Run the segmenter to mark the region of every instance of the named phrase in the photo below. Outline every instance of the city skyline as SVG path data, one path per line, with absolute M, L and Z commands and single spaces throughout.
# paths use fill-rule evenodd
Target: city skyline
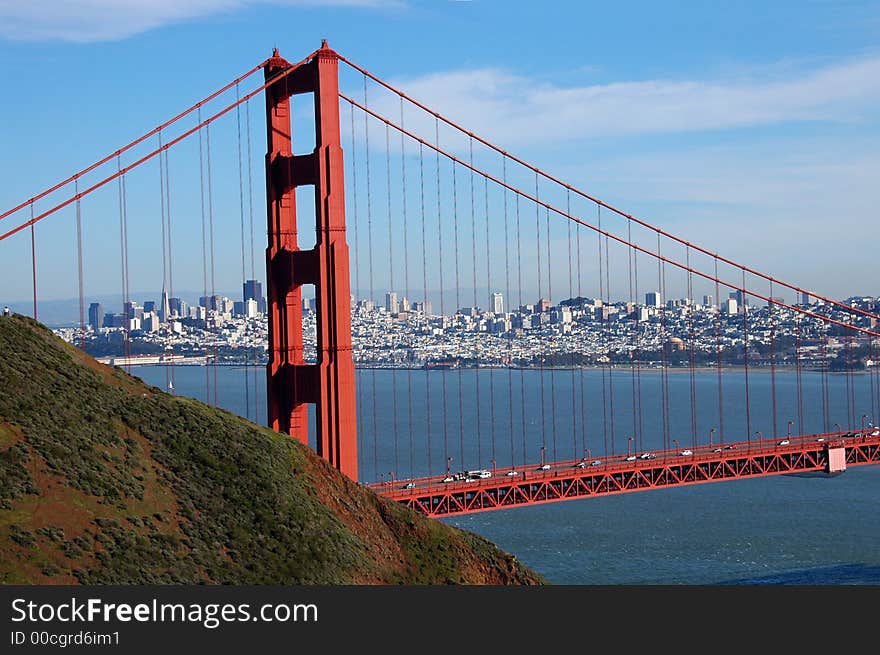
M 546 298 L 498 312 L 505 300 L 500 292 L 491 293 L 486 307 L 464 306 L 440 314 L 428 303 L 387 291 L 383 301 L 352 297 L 352 346 L 356 366 L 378 368 L 586 366 L 651 366 L 714 365 L 724 357 L 726 366 L 739 365 L 822 368 L 837 370 L 876 367 L 872 343 L 863 334 L 846 332 L 817 318 L 822 315 L 838 321 L 847 320 L 843 309 L 801 296 L 796 310 L 752 304 L 737 291 L 717 304 L 707 295 L 702 303 L 689 299 L 663 299 L 658 292 L 646 292 L 643 303 L 582 297 L 562 299 L 555 303 Z M 197 363 L 211 360 L 229 364 L 266 360 L 268 319 L 252 298 L 246 303 L 215 296 L 201 298 L 198 305 L 188 308 L 176 298 L 170 299 L 171 317 L 161 318 L 153 301 L 129 301 L 122 313 L 104 313 L 100 303 L 90 303 L 88 329 L 81 333 L 77 327 L 55 329 L 63 338 L 112 363 L 115 357 L 133 353 L 151 363 Z M 307 362 L 316 361 L 316 321 L 310 297 L 303 297 L 303 355 Z M 848 305 L 871 313 L 880 309 L 878 297 L 847 298 Z M 874 328 L 874 321 L 863 317 L 852 320 L 855 327 Z M 254 284 L 244 286 L 244 295 L 254 288 Z

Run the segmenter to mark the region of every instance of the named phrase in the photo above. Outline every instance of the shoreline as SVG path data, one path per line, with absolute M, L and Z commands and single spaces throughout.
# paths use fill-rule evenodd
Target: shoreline
M 633 373 L 654 373 L 681 374 L 690 373 L 690 367 L 667 367 L 657 366 L 634 368 L 627 366 L 537 367 L 501 366 L 463 366 L 459 367 L 391 366 L 356 366 L 355 370 L 444 372 L 445 371 L 479 371 L 483 370 L 494 371 L 522 371 L 551 372 L 599 371 Z M 265 368 L 266 363 L 234 362 L 220 362 L 211 364 L 190 362 L 184 363 L 178 362 L 170 363 L 158 362 L 144 363 L 132 362 L 129 367 L 136 368 L 141 366 L 186 367 L 203 367 L 207 365 L 230 368 Z M 777 365 L 774 372 L 769 366 L 751 366 L 747 369 L 750 374 L 797 373 L 798 367 Z M 824 371 L 818 368 L 800 367 L 800 373 L 819 373 L 826 372 L 831 375 L 847 375 L 850 371 Z M 694 366 L 693 373 L 717 373 L 719 369 L 717 366 Z M 720 367 L 722 372 L 746 372 L 745 366 L 725 366 Z M 853 375 L 864 375 L 871 374 L 872 370 L 860 369 L 851 371 Z M 124 368 L 125 364 L 116 364 L 120 368 Z

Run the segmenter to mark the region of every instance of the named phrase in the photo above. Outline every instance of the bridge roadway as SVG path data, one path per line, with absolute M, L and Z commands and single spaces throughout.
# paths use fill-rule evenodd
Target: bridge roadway
M 374 491 L 432 517 L 448 516 L 566 500 L 668 487 L 754 477 L 796 473 L 837 474 L 852 466 L 880 463 L 880 430 L 826 433 L 681 448 L 592 459 L 571 460 L 526 466 L 501 468 L 483 473 L 484 479 L 457 474 L 388 481 L 369 485 Z

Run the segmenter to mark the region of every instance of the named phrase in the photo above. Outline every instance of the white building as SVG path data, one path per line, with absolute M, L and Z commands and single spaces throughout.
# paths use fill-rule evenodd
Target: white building
M 155 332 L 159 330 L 160 322 L 159 315 L 155 312 L 145 312 L 144 316 L 141 322 L 142 330 L 149 332 Z
M 258 304 L 255 298 L 249 298 L 245 304 L 245 315 L 249 318 L 255 318 L 258 314 Z
M 491 295 L 491 300 L 490 304 L 491 310 L 495 315 L 500 315 L 504 313 L 503 297 L 502 293 L 498 292 L 493 292 Z

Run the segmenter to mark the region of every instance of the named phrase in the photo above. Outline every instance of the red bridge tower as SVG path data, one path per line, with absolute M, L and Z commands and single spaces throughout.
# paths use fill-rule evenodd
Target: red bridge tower
M 268 412 L 270 426 L 308 444 L 308 403 L 316 405 L 316 452 L 352 479 L 357 481 L 357 444 L 354 367 L 351 348 L 349 253 L 345 237 L 344 172 L 339 123 L 338 55 L 324 43 L 312 58 L 265 89 L 268 149 L 266 165 L 268 215 L 267 296 L 269 319 Z M 298 155 L 292 153 L 290 99 L 295 94 L 314 93 L 316 139 L 313 153 Z M 311 185 L 315 187 L 316 247 L 301 251 L 297 244 L 296 186 Z M 307 364 L 303 357 L 301 286 L 315 284 L 317 327 L 317 364 Z M 292 67 L 276 50 L 263 69 L 267 82 Z

